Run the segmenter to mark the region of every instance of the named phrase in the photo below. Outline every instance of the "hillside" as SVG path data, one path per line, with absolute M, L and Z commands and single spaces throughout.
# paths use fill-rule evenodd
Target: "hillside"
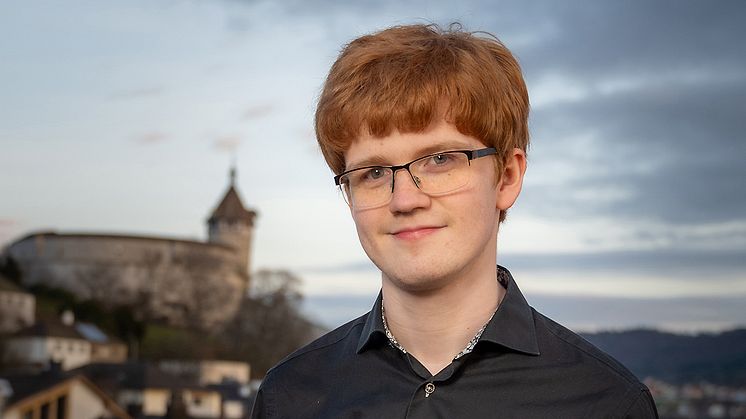
M 679 384 L 706 381 L 711 383 L 732 386 L 746 386 L 746 329 L 738 329 L 717 334 L 681 335 L 651 330 L 634 330 L 618 332 L 582 333 L 583 337 L 613 356 L 625 365 L 641 379 L 650 376 L 672 383 Z

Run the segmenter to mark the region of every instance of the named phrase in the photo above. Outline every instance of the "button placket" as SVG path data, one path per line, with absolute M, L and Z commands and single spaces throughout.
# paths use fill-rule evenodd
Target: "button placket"
M 434 384 L 435 383 L 429 382 L 425 385 L 425 396 L 426 398 L 430 396 L 435 390 L 436 388 Z

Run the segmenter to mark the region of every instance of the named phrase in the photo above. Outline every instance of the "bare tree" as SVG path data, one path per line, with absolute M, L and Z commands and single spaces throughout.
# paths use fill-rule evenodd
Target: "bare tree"
M 299 290 L 300 279 L 288 271 L 282 270 L 263 270 L 256 273 L 253 278 L 253 287 L 241 306 L 234 320 L 227 329 L 225 335 L 229 340 L 228 344 L 232 352 L 252 364 L 252 375 L 260 379 L 269 368 L 290 353 L 305 344 L 318 335 L 320 328 L 304 317 L 300 310 L 302 295 Z

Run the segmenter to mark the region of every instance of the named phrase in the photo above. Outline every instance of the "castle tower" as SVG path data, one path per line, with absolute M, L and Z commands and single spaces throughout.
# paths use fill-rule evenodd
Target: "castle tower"
M 225 195 L 208 220 L 208 241 L 212 243 L 219 243 L 234 247 L 237 251 L 241 267 L 246 269 L 246 273 L 250 273 L 250 255 L 254 221 L 257 212 L 245 208 L 235 188 L 235 181 L 236 173 L 235 168 L 231 168 L 230 175 L 230 185 Z

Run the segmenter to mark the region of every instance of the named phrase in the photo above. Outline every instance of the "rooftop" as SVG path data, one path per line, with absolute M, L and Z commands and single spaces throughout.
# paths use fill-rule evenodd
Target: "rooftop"
M 8 278 L 1 273 L 0 274 L 0 291 L 4 291 L 22 293 L 29 293 L 13 282 Z

